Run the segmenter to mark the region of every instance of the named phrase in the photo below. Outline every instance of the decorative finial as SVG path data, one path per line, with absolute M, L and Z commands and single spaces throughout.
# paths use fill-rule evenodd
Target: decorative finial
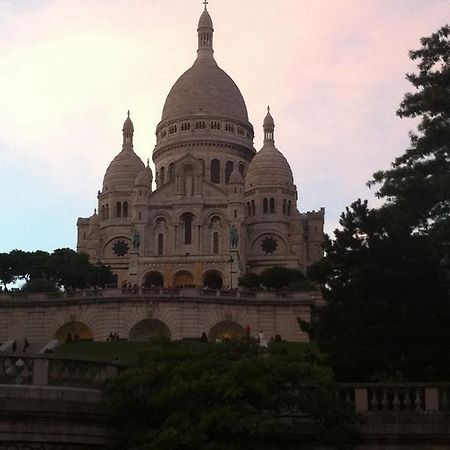
M 270 106 L 268 106 L 267 109 L 268 113 L 270 113 Z
M 127 115 L 129 119 L 130 116 L 130 110 L 128 110 Z
M 206 0 L 203 1 L 204 7 L 205 12 L 207 9 L 207 5 L 210 3 Z
M 97 209 L 95 207 L 94 209 L 94 215 L 98 214 L 97 213 Z
M 147 167 L 149 167 L 149 158 L 147 158 Z

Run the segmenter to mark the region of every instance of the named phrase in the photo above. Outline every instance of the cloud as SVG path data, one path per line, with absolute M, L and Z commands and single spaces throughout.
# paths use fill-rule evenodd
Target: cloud
M 407 130 L 415 125 L 394 117 L 403 93 L 410 89 L 403 74 L 414 69 L 406 51 L 419 45 L 419 38 L 436 30 L 447 13 L 447 1 L 422 2 L 409 0 L 366 2 L 351 0 L 286 1 L 264 0 L 217 0 L 209 5 L 215 28 L 215 54 L 220 66 L 232 76 L 243 93 L 256 134 L 255 148 L 262 146 L 261 126 L 267 104 L 271 105 L 276 124 L 276 144 L 290 161 L 301 196 L 300 207 L 307 209 L 326 207 L 329 224 L 337 223 L 339 213 L 352 199 L 373 195 L 364 186 L 373 172 L 386 165 L 408 145 Z M 19 2 L 1 0 L 0 16 L 0 161 L 14 172 L 20 167 L 21 178 L 41 189 L 42 211 L 63 200 L 74 206 L 65 210 L 70 217 L 60 225 L 73 228 L 56 234 L 61 240 L 75 231 L 74 223 L 78 215 L 88 215 L 96 205 L 96 193 L 108 164 L 121 147 L 121 127 L 129 108 L 135 125 L 135 149 L 144 160 L 150 157 L 155 142 L 154 133 L 167 94 L 174 81 L 194 62 L 196 46 L 196 27 L 201 8 L 198 2 L 182 0 L 146 2 L 142 0 L 47 0 Z M 30 197 L 18 195 L 22 188 L 10 177 L 1 184 L 5 196 L 21 198 L 9 220 L 24 220 L 18 210 L 29 207 Z M 22 237 L 11 233 L 5 248 L 20 246 Z M 47 218 L 36 217 L 36 230 L 45 229 Z M 36 233 L 36 247 L 43 233 Z M 38 182 L 45 175 L 46 183 Z

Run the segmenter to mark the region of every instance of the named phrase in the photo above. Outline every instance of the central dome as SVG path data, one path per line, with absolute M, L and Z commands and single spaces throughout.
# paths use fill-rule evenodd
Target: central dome
M 244 122 L 248 122 L 248 114 L 243 96 L 234 82 L 217 64 L 213 58 L 207 59 L 197 59 L 191 68 L 182 75 L 173 86 L 167 97 L 163 110 L 161 121 L 165 122 L 189 116 L 202 115 L 209 115 L 232 118 Z

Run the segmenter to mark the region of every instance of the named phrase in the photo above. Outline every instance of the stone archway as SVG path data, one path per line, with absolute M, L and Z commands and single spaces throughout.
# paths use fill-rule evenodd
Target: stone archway
M 147 287 L 163 287 L 164 285 L 164 278 L 162 274 L 158 272 L 154 271 L 147 273 L 144 279 L 144 286 Z
M 181 271 L 176 274 L 174 278 L 174 286 L 177 287 L 193 286 L 194 285 L 194 281 L 193 276 L 190 272 L 185 271 Z
M 171 339 L 171 334 L 170 329 L 162 321 L 155 319 L 144 319 L 134 325 L 131 329 L 129 333 L 128 340 L 133 341 L 143 342 L 148 341 L 154 338 L 164 338 Z
M 205 272 L 203 279 L 203 284 L 205 288 L 214 289 L 221 289 L 223 285 L 223 280 L 222 276 L 220 272 L 214 270 L 210 270 L 210 271 Z
M 93 341 L 93 334 L 88 326 L 81 322 L 76 321 L 72 321 L 66 323 L 59 328 L 55 333 L 54 338 L 63 343 L 70 341 Z
M 214 341 L 221 340 L 219 341 L 228 340 L 238 340 L 244 338 L 246 334 L 244 328 L 236 322 L 230 320 L 226 320 L 218 323 L 212 327 L 209 333 L 209 340 Z

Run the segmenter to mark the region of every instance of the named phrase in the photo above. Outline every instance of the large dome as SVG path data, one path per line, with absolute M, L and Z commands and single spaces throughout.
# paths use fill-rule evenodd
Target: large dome
M 235 83 L 223 70 L 219 68 L 215 60 L 211 59 L 197 59 L 191 68 L 186 71 L 176 82 L 168 95 L 164 106 L 161 120 L 165 122 L 185 117 L 191 117 L 197 115 L 208 115 L 232 118 L 244 122 L 248 122 L 247 109 L 242 95 Z

